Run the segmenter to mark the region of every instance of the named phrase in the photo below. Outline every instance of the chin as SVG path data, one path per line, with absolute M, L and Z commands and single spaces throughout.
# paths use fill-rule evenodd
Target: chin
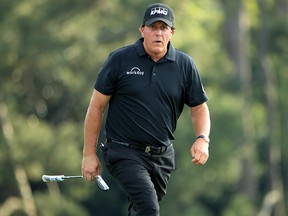
M 154 48 L 153 51 L 155 53 L 161 54 L 160 53 L 164 52 L 164 49 L 162 48 Z

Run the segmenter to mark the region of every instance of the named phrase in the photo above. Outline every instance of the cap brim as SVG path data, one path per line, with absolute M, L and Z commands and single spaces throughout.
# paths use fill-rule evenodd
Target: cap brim
M 173 23 L 170 21 L 164 18 L 162 18 L 156 17 L 158 18 L 154 18 L 147 20 L 144 24 L 147 26 L 149 26 L 155 22 L 160 21 L 164 22 L 165 23 L 170 27 L 173 27 Z

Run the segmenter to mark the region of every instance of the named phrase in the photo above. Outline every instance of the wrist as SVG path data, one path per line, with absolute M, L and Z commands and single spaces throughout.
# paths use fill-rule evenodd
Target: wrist
M 197 135 L 196 141 L 198 139 L 202 139 L 207 143 L 209 144 L 210 142 L 210 140 L 208 136 L 203 135 L 199 135 L 198 137 Z

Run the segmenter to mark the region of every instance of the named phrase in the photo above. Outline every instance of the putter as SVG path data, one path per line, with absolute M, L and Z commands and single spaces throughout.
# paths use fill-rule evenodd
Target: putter
M 73 176 L 57 175 L 43 175 L 42 178 L 43 182 L 60 182 L 65 180 L 68 179 L 82 178 L 84 177 L 79 175 L 77 176 Z M 100 175 L 96 176 L 96 181 L 98 188 L 102 190 L 103 191 L 108 191 L 109 189 L 109 187 Z

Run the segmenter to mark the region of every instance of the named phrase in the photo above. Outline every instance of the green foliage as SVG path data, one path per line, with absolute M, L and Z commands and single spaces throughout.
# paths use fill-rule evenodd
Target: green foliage
M 233 199 L 229 202 L 231 203 L 229 207 L 227 207 L 224 211 L 223 216 L 234 216 L 251 215 L 256 215 L 257 213 L 257 212 L 251 202 L 248 201 L 246 197 L 241 194 L 234 196 Z
M 80 206 L 74 201 L 68 198 L 68 196 L 63 196 L 55 194 L 54 196 L 48 196 L 44 194 L 36 194 L 35 196 L 36 202 L 38 209 L 38 215 L 41 216 L 47 216 L 51 215 L 60 216 L 64 215 L 71 216 L 75 216 L 79 215 L 88 216 L 89 212 L 84 208 Z
M 83 136 L 83 125 L 85 114 L 99 69 L 111 51 L 118 48 L 135 42 L 140 35 L 138 31 L 144 8 L 154 1 L 134 1 L 130 0 L 116 1 L 83 1 L 27 0 L 17 1 L 1 1 L 0 14 L 0 84 L 1 88 L 0 95 L 0 211 L 7 208 L 7 201 L 12 197 L 21 198 L 21 186 L 15 174 L 15 168 L 20 165 L 24 167 L 34 200 L 38 215 L 105 215 L 113 216 L 126 215 L 127 204 L 125 194 L 103 167 L 103 173 L 111 189 L 108 193 L 101 193 L 94 185 L 78 179 L 57 184 L 43 183 L 40 178 L 44 174 L 58 174 L 79 175 L 81 171 Z M 162 215 L 175 215 L 188 216 L 193 215 L 220 216 L 257 215 L 262 205 L 264 195 L 271 190 L 273 170 L 283 170 L 277 173 L 287 182 L 287 172 L 288 158 L 284 135 L 288 129 L 287 114 L 288 105 L 286 97 L 288 79 L 287 70 L 288 33 L 287 22 L 287 0 L 281 8 L 278 1 L 242 1 L 246 11 L 246 20 L 249 24 L 248 60 L 251 67 L 251 99 L 249 104 L 252 120 L 248 123 L 254 127 L 251 145 L 243 144 L 245 140 L 243 133 L 247 125 L 243 125 L 243 106 L 248 102 L 242 94 L 235 64 L 226 48 L 226 33 L 223 29 L 225 21 L 230 20 L 229 14 L 237 14 L 234 7 L 227 13 L 230 3 L 233 7 L 239 2 L 226 0 L 210 1 L 206 0 L 192 1 L 187 0 L 177 1 L 168 0 L 163 2 L 167 3 L 173 8 L 176 15 L 176 32 L 172 39 L 174 46 L 192 56 L 199 70 L 209 99 L 208 103 L 211 114 L 212 126 L 209 162 L 204 166 L 199 167 L 192 164 L 189 150 L 195 138 L 192 127 L 189 109 L 186 107 L 178 122 L 174 146 L 178 156 L 178 169 L 171 177 L 167 195 L 161 204 Z M 246 191 L 241 190 L 246 183 L 243 179 L 245 171 L 243 160 L 252 161 L 251 174 L 255 192 L 253 197 Z M 276 103 L 272 113 L 268 103 L 271 93 L 267 89 L 269 73 L 274 84 Z M 277 130 L 272 139 L 269 131 L 273 112 L 275 114 Z M 275 161 L 272 171 L 270 165 L 275 155 L 281 155 L 281 163 Z M 12 214 L 24 215 L 24 209 L 19 209 Z M 288 206 L 286 193 L 281 205 Z M 287 191 L 287 185 L 282 183 L 283 191 Z M 263 68 L 269 69 L 268 75 L 263 72 Z M 276 145 L 271 145 L 271 140 L 277 140 Z M 281 152 L 272 151 L 272 146 Z

